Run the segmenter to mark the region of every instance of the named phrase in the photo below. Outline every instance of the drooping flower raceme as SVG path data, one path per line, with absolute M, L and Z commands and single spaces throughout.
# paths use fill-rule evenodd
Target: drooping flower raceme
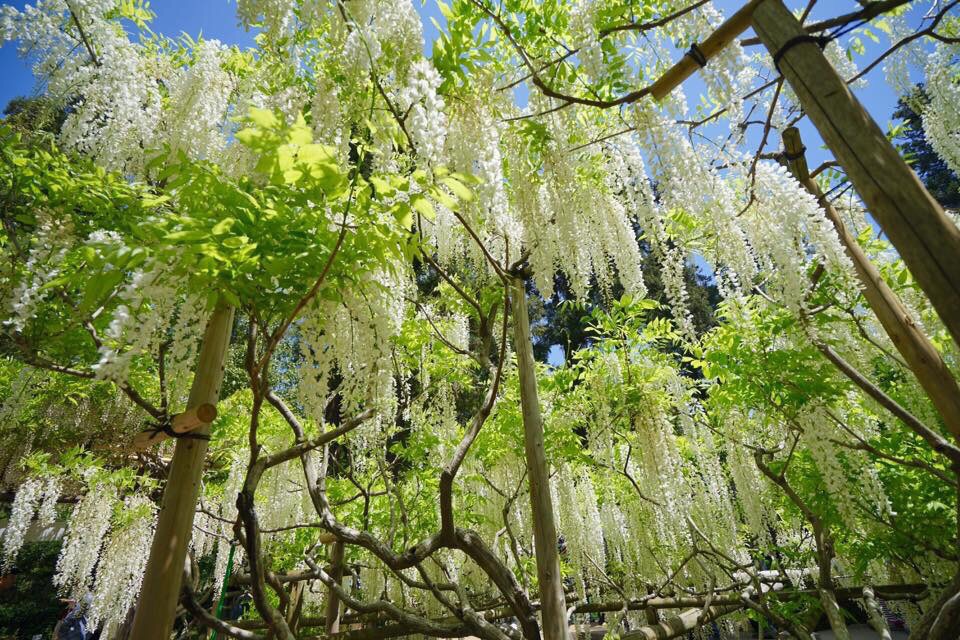
M 275 35 L 281 35 L 293 25 L 295 3 L 290 0 L 237 0 L 237 14 L 244 26 L 248 28 L 256 24 L 261 24 L 266 32 Z
M 120 303 L 114 310 L 111 322 L 104 333 L 99 362 L 92 367 L 98 378 L 125 383 L 134 357 L 155 352 L 162 336 L 161 329 L 175 311 L 177 299 L 177 289 L 168 281 L 164 279 L 165 267 L 159 263 L 153 263 L 132 273 L 129 283 L 122 288 L 116 297 Z
M 191 159 L 208 159 L 217 160 L 226 143 L 223 127 L 228 108 L 228 102 L 237 81 L 223 67 L 226 50 L 218 40 L 203 40 L 194 52 L 194 61 L 190 66 L 177 70 L 167 82 L 169 94 L 161 125 L 161 143 L 167 143 L 172 156 L 182 150 Z
M 420 59 L 413 63 L 408 76 L 407 84 L 398 94 L 399 109 L 403 112 L 409 111 L 408 130 L 419 155 L 433 165 L 441 164 L 444 142 L 447 132 L 447 125 L 443 98 L 436 94 L 442 80 L 433 65 L 427 59 Z
M 42 499 L 37 514 L 37 522 L 40 527 L 47 527 L 54 524 L 57 516 L 56 509 L 57 504 L 63 489 L 63 484 L 58 476 L 52 475 L 44 480 Z
M 922 121 L 925 135 L 936 153 L 940 156 L 955 173 L 960 174 L 960 75 L 955 64 L 951 64 L 960 54 L 960 47 L 941 44 L 928 58 L 926 69 L 927 82 L 925 90 L 930 100 L 922 111 Z
M 6 529 L 3 536 L 3 542 L 2 573 L 8 573 L 16 560 L 17 555 L 25 540 L 27 530 L 32 522 L 43 493 L 43 482 L 36 478 L 28 478 L 18 489 L 15 495 Z
M 139 593 L 149 553 L 155 525 L 156 507 L 148 497 L 133 495 L 126 498 L 123 506 L 124 518 L 129 521 L 113 529 L 105 542 L 96 571 L 96 579 L 93 586 L 92 599 L 87 615 L 90 626 L 94 629 L 102 624 L 101 639 L 110 640 L 124 621 L 130 607 L 134 604 Z
M 41 217 L 34 235 L 34 241 L 24 265 L 27 275 L 14 291 L 11 300 L 11 317 L 3 322 L 15 331 L 22 332 L 29 322 L 36 314 L 39 306 L 47 295 L 44 286 L 61 274 L 62 262 L 67 252 L 67 246 L 72 237 L 72 230 L 69 224 L 49 218 Z
M 64 544 L 58 559 L 54 582 L 61 594 L 81 601 L 92 583 L 93 571 L 97 564 L 106 534 L 110 527 L 114 509 L 118 502 L 116 489 L 108 483 L 98 483 L 93 485 L 76 505 L 70 518 Z

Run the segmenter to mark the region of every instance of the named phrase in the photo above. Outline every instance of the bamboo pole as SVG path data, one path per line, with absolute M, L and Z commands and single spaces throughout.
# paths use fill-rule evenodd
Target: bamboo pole
M 132 636 L 137 640 L 166 640 L 170 638 L 180 591 L 184 562 L 190 537 L 208 443 L 205 439 L 185 438 L 177 440 L 135 615 Z M 232 327 L 234 309 L 220 304 L 214 311 L 206 328 L 187 405 L 195 408 L 202 404 L 217 404 Z M 201 435 L 209 435 L 209 424 L 205 424 L 193 432 Z
M 712 606 L 705 610 L 698 608 L 690 609 L 677 615 L 669 617 L 658 623 L 647 625 L 621 635 L 621 640 L 667 640 L 685 635 L 722 616 L 741 609 L 743 605 L 725 605 L 723 606 Z
M 692 45 L 690 52 L 684 56 L 651 85 L 650 93 L 657 101 L 661 100 L 704 65 L 712 58 L 729 45 L 742 33 L 750 27 L 752 11 L 764 0 L 750 0 L 747 4 L 725 21 L 701 43 Z M 695 59 L 697 54 L 702 55 L 702 60 Z
M 764 45 L 779 61 L 779 68 L 795 92 L 800 105 L 819 131 L 821 136 L 847 174 L 862 199 L 889 238 L 938 313 L 956 343 L 960 346 L 960 229 L 947 218 L 942 208 L 927 191 L 874 121 L 830 64 L 817 44 L 780 0 L 764 0 L 753 10 L 753 26 Z
M 817 199 L 827 217 L 833 225 L 847 254 L 853 263 L 863 289 L 864 296 L 890 339 L 933 403 L 951 434 L 960 441 L 960 387 L 939 353 L 923 332 L 913 321 L 899 297 L 886 283 L 877 269 L 847 229 L 840 215 L 810 177 L 799 130 L 792 126 L 783 132 L 782 137 L 789 168 L 800 183 Z
M 513 316 L 514 342 L 519 376 L 525 452 L 535 540 L 535 553 L 542 614 L 542 636 L 544 640 L 568 640 L 569 633 L 557 542 L 558 538 L 549 485 L 549 470 L 545 454 L 543 427 L 539 404 L 535 366 L 532 347 L 524 281 L 520 278 L 510 278 L 510 299 Z

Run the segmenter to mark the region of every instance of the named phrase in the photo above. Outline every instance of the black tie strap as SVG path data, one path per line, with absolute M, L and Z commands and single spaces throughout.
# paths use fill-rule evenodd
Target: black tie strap
M 203 440 L 210 441 L 210 435 L 195 433 L 191 431 L 180 433 L 173 430 L 170 420 L 165 420 L 158 423 L 154 423 L 149 426 L 148 430 L 151 434 L 151 439 L 160 433 L 163 433 L 172 438 L 179 438 Z
M 794 37 L 787 40 L 773 56 L 773 63 L 778 72 L 782 73 L 779 66 L 781 60 L 788 51 L 799 44 L 810 43 L 817 44 L 822 51 L 833 38 L 832 36 L 816 36 L 809 34 L 803 34 Z
M 707 63 L 707 58 L 697 44 L 693 43 L 685 54 L 695 61 L 699 67 L 704 68 Z

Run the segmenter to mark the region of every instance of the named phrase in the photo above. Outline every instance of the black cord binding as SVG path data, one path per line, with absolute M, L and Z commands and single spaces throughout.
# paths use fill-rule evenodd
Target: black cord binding
M 697 44 L 693 43 L 685 54 L 695 61 L 699 67 L 704 68 L 707 64 L 707 58 Z
M 798 152 L 794 154 L 789 153 L 785 151 L 782 153 L 782 157 L 786 160 L 791 162 L 799 159 L 804 157 L 805 153 L 807 149 L 804 145 Z
M 795 46 L 806 43 L 813 43 L 818 45 L 822 51 L 833 38 L 833 36 L 816 36 L 808 34 L 803 34 L 794 37 L 787 40 L 773 56 L 774 67 L 780 72 L 779 64 L 784 55 Z
M 179 438 L 203 440 L 209 441 L 211 439 L 209 434 L 202 434 L 190 432 L 179 433 L 173 430 L 169 420 L 164 421 L 154 424 L 148 430 L 151 434 L 151 439 L 160 433 L 163 433 L 172 438 Z

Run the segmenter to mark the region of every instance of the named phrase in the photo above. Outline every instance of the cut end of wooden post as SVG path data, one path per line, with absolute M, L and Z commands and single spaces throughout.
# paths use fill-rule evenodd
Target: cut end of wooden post
M 319 543 L 327 545 L 335 543 L 338 540 L 334 534 L 327 532 L 321 532 L 318 536 L 318 541 Z
M 809 170 L 805 155 L 806 149 L 802 141 L 799 129 L 795 127 L 789 127 L 783 131 L 782 136 L 785 157 L 788 167 L 796 179 L 802 183 L 809 179 Z
M 171 424 L 172 431 L 179 434 L 190 432 L 213 422 L 218 414 L 216 406 L 210 403 L 203 403 L 195 407 L 173 417 Z M 134 438 L 132 445 L 133 451 L 142 451 L 153 445 L 168 439 L 169 435 L 161 430 L 149 430 L 138 433 Z
M 204 423 L 212 423 L 216 418 L 218 414 L 216 406 L 209 403 L 205 403 L 198 406 L 196 410 L 198 418 Z
M 191 431 L 204 425 L 209 424 L 216 418 L 217 414 L 216 406 L 210 403 L 203 403 L 184 412 L 175 416 L 172 421 L 172 429 L 178 433 L 183 433 Z

